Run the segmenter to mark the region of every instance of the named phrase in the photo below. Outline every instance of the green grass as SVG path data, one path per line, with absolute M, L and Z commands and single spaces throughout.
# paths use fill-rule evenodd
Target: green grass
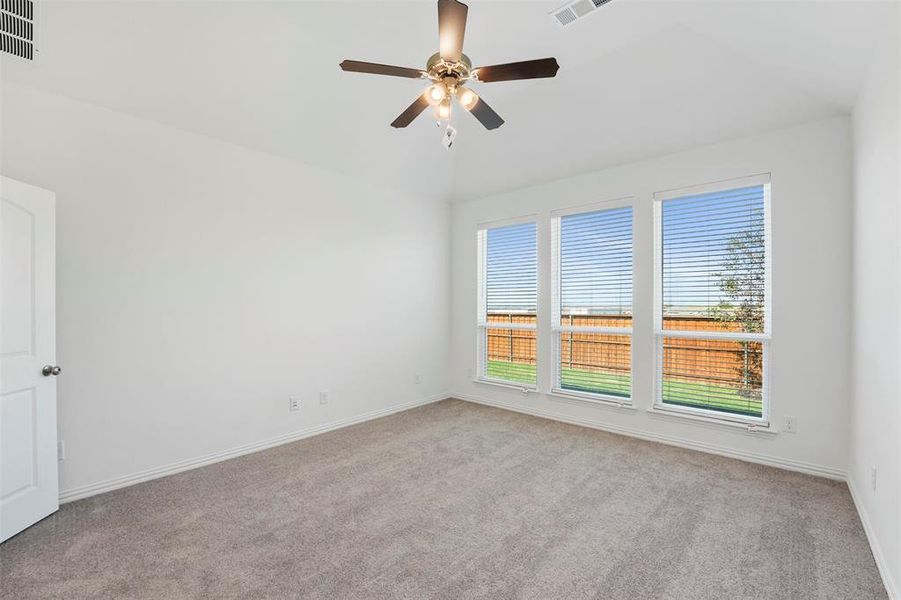
M 533 385 L 536 383 L 536 366 L 528 364 L 503 361 L 489 361 L 487 368 L 487 376 L 490 378 Z
M 615 373 L 592 372 L 584 370 L 563 368 L 561 372 L 561 387 L 566 390 L 602 394 L 627 398 L 631 396 L 631 381 L 629 376 Z
M 749 399 L 742 396 L 740 389 L 717 385 L 669 380 L 664 380 L 663 399 L 666 404 L 713 409 L 734 414 L 757 417 L 762 416 L 762 402 L 758 399 Z M 699 402 L 699 397 L 705 399 Z
M 762 415 L 762 405 L 760 400 L 743 398 L 739 389 L 717 385 L 669 380 L 664 379 L 663 400 L 667 404 L 691 407 L 713 409 L 734 414 L 758 417 Z M 563 368 L 561 375 L 563 389 L 623 397 L 629 397 L 631 389 L 629 376 L 614 373 L 594 372 Z M 535 365 L 502 361 L 489 361 L 486 375 L 490 378 L 531 385 L 536 384 L 536 369 Z

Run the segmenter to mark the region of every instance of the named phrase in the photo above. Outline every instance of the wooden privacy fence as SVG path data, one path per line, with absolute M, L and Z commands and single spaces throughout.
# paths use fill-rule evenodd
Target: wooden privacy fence
M 487 349 L 489 361 L 501 361 L 533 365 L 537 364 L 536 334 L 535 330 L 507 329 L 492 329 L 487 329 Z M 488 314 L 488 322 L 523 324 L 536 324 L 536 317 L 529 315 L 501 314 Z
M 663 362 L 666 378 L 712 383 L 759 385 L 759 381 L 742 381 L 750 376 L 759 379 L 759 373 L 754 373 L 753 364 L 759 364 L 762 348 L 759 343 L 744 344 L 738 341 L 677 338 L 665 338 Z M 561 337 L 560 368 L 597 372 L 629 372 L 631 363 L 631 338 L 625 335 L 562 332 Z M 536 365 L 536 336 L 534 330 L 492 328 L 487 331 L 487 360 Z M 704 317 L 666 318 L 666 329 L 700 331 L 739 331 L 741 325 Z M 563 316 L 562 325 L 601 327 L 631 327 L 631 316 L 592 316 Z M 488 322 L 536 324 L 536 316 L 497 313 L 488 315 Z

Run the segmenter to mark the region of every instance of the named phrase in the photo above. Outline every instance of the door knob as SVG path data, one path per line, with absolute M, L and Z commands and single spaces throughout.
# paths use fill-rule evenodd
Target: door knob
M 61 372 L 61 367 L 59 366 L 45 365 L 42 370 L 42 374 L 45 376 L 58 376 Z

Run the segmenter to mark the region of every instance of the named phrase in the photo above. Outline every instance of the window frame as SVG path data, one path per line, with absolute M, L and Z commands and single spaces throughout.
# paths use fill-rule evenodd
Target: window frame
M 635 349 L 633 332 L 634 328 L 634 287 L 635 261 L 634 257 L 635 207 L 634 197 L 629 196 L 621 198 L 550 211 L 550 238 L 551 253 L 550 276 L 551 349 L 552 373 L 549 394 L 623 407 L 633 407 L 634 387 L 634 361 Z M 562 288 L 560 263 L 561 259 L 561 218 L 568 216 L 600 212 L 630 207 L 632 222 L 632 263 L 631 267 L 632 289 L 632 311 L 633 325 L 629 328 L 577 326 L 565 326 L 560 324 L 561 318 Z M 562 336 L 566 332 L 579 333 L 592 333 L 628 336 L 630 341 L 629 362 L 629 396 L 623 396 L 566 389 L 562 387 L 562 373 L 560 368 Z
M 729 179 L 698 185 L 668 190 L 654 193 L 653 201 L 654 227 L 654 304 L 653 308 L 654 370 L 653 403 L 649 411 L 664 414 L 749 427 L 753 431 L 771 429 L 772 401 L 770 387 L 770 363 L 772 332 L 772 264 L 771 191 L 772 181 L 771 172 L 748 176 Z M 663 205 L 665 201 L 690 196 L 756 186 L 764 187 L 764 322 L 763 333 L 721 332 L 707 332 L 683 330 L 669 330 L 663 328 Z M 663 388 L 663 338 L 748 341 L 760 342 L 762 349 L 761 416 L 757 417 L 723 412 L 708 408 L 682 406 L 664 403 L 662 398 Z
M 541 289 L 540 279 L 541 259 L 539 252 L 539 241 L 540 231 L 537 213 L 478 224 L 476 228 L 477 244 L 477 280 L 476 349 L 475 382 L 517 389 L 524 393 L 537 392 L 540 375 L 539 356 L 538 348 L 540 344 L 538 329 Z M 499 323 L 487 321 L 487 230 L 532 223 L 535 229 L 536 271 L 536 324 Z M 535 332 L 536 360 L 536 379 L 534 385 L 520 382 L 487 376 L 487 333 L 489 329 L 529 330 Z

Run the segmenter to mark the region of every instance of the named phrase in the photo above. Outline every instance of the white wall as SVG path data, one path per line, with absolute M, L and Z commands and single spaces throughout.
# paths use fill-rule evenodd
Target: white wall
M 887 586 L 896 598 L 901 596 L 901 526 L 901 473 L 901 386 L 899 380 L 901 369 L 901 287 L 901 268 L 899 228 L 901 197 L 901 86 L 897 19 L 894 33 L 878 51 L 853 112 L 854 184 L 854 276 L 853 315 L 854 332 L 853 391 L 849 480 Z M 871 471 L 875 467 L 877 471 L 876 489 L 872 488 Z
M 454 206 L 452 246 L 452 392 L 458 397 L 498 404 L 521 410 L 840 478 L 847 467 L 850 376 L 851 189 L 849 119 L 837 118 L 531 187 Z M 771 355 L 771 405 L 773 422 L 780 429 L 785 415 L 797 417 L 798 433 L 753 433 L 719 424 L 700 423 L 645 412 L 652 403 L 653 371 L 653 230 L 652 197 L 654 192 L 767 172 L 772 174 L 773 309 Z M 539 394 L 524 396 L 516 391 L 471 381 L 466 373 L 476 367 L 476 227 L 480 223 L 537 213 L 539 226 L 539 390 L 550 388 L 549 236 L 549 210 L 634 196 L 634 331 L 633 394 L 637 410 L 609 407 Z
M 94 489 L 95 484 L 421 400 L 445 396 L 448 324 L 449 299 L 449 208 L 434 200 L 412 197 L 275 157 L 5 82 L 2 95 L 2 174 L 57 192 L 58 268 L 58 361 L 65 370 L 59 379 L 60 435 L 66 446 L 66 459 L 60 465 L 63 498 Z M 288 395 L 298 395 L 304 405 L 298 413 L 288 413 Z M 331 391 L 330 404 L 319 406 L 318 390 Z

